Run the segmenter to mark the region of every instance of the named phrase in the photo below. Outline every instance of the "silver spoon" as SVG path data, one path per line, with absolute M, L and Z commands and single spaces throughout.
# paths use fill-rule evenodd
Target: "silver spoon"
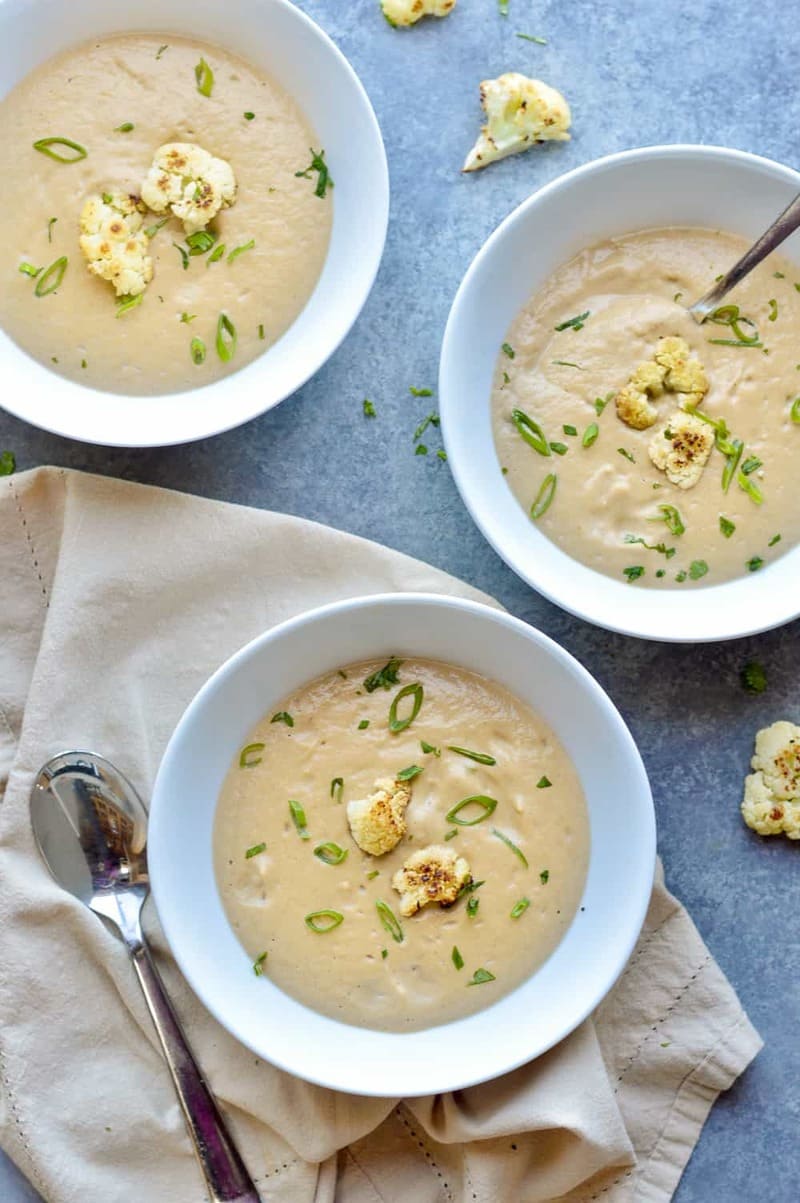
M 717 308 L 724 297 L 756 266 L 800 226 L 800 195 L 795 198 L 762 235 L 719 281 L 702 297 L 687 309 L 697 323 L 702 324 L 713 310 Z
M 33 833 L 47 866 L 57 882 L 97 914 L 111 922 L 126 944 L 150 1011 L 196 1153 L 205 1177 L 212 1203 L 262 1203 L 227 1129 L 223 1118 L 195 1060 L 167 996 L 142 934 L 139 915 L 149 890 L 145 853 L 147 814 L 133 786 L 108 761 L 93 753 L 67 752 L 50 759 L 39 772 L 32 788 L 30 802 Z

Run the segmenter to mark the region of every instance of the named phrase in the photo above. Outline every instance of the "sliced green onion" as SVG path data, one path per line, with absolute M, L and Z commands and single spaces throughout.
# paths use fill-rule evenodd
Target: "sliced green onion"
M 457 946 L 453 946 L 451 957 L 454 966 L 457 970 L 461 970 L 464 966 L 464 960 Z
M 763 501 L 763 495 L 754 482 L 740 471 L 737 476 L 737 483 L 742 490 L 748 495 L 755 504 L 760 505 Z
M 759 335 L 754 323 L 748 318 L 741 316 L 739 306 L 730 304 L 717 308 L 709 314 L 707 319 L 713 323 L 729 326 L 735 336 L 734 340 L 709 340 L 710 342 L 725 345 L 741 345 L 750 346 L 761 345 Z M 751 326 L 755 332 L 752 336 L 746 335 L 741 328 L 741 323 Z
M 454 838 L 459 834 L 457 829 L 453 828 L 445 834 L 444 838 L 445 842 L 447 842 Z
M 133 123 L 129 122 L 126 122 L 115 128 L 114 132 L 120 132 L 127 133 L 133 131 L 135 127 Z
M 290 799 L 288 803 L 290 813 L 298 834 L 302 840 L 307 840 L 310 838 L 306 824 L 307 823 L 306 816 L 303 806 L 296 800 Z
M 133 296 L 126 296 L 119 299 L 116 308 L 116 317 L 119 318 L 123 316 L 131 310 L 139 306 L 143 300 L 143 293 Z
M 250 859 L 265 851 L 267 846 L 265 842 L 258 843 L 260 844 L 252 846 L 245 851 L 245 859 Z
M 395 942 L 399 943 L 403 942 L 404 937 L 402 928 L 400 923 L 389 906 L 384 901 L 380 899 L 376 901 L 376 909 L 383 927 L 391 936 Z
M 0 476 L 7 476 L 13 474 L 16 468 L 16 460 L 13 452 L 9 450 L 4 450 L 0 455 Z
M 424 695 L 423 685 L 414 683 L 405 686 L 399 690 L 392 702 L 389 711 L 389 729 L 394 735 L 408 728 L 417 716 L 422 706 Z M 397 714 L 398 704 L 407 697 L 413 697 L 412 707 L 408 715 L 404 718 L 398 719 Z
M 541 789 L 551 787 L 552 783 L 547 776 L 542 776 L 538 782 L 536 788 Z
M 265 338 L 265 329 L 263 324 L 259 324 L 258 329 L 258 335 L 259 339 L 263 341 Z
M 777 318 L 779 311 L 777 301 L 773 299 L 768 300 L 769 310 L 768 321 L 774 322 Z
M 526 33 L 517 32 L 515 36 L 520 39 L 528 41 L 540 45 L 547 45 L 547 39 L 537 36 L 524 34 Z
M 512 420 L 520 436 L 535 450 L 543 456 L 550 456 L 551 449 L 540 425 L 525 412 L 515 408 L 511 413 Z
M 585 370 L 582 366 L 574 362 L 557 359 L 557 360 L 550 361 L 555 365 L 560 366 L 565 366 L 579 370 Z
M 412 765 L 396 773 L 396 781 L 408 781 L 413 779 L 424 771 L 422 767 L 417 765 Z
M 268 952 L 264 950 L 256 959 L 253 964 L 253 972 L 258 977 L 263 976 L 264 968 L 263 968 L 268 956 Z
M 540 873 L 540 881 L 542 885 L 546 884 L 548 883 L 550 874 L 548 869 L 543 869 Z
M 62 283 L 68 264 L 67 256 L 61 256 L 45 269 L 38 278 L 34 290 L 36 297 L 44 297 L 55 291 Z
M 466 984 L 469 986 L 474 986 L 496 980 L 496 976 L 484 968 L 478 968 L 474 973 L 472 979 Z
M 602 415 L 605 408 L 614 395 L 612 391 L 612 393 L 607 394 L 605 398 L 601 398 L 599 397 L 595 399 L 594 404 L 595 409 L 598 416 Z
M 188 324 L 195 320 L 197 316 L 196 314 L 190 314 L 186 312 L 182 312 L 180 316 L 180 322 L 184 324 Z
M 590 315 L 590 311 L 586 311 L 578 315 L 572 317 L 555 326 L 554 329 L 557 332 L 561 332 L 567 329 L 571 329 L 578 331 L 582 329 L 586 320 Z
M 619 454 L 626 458 L 629 462 L 634 463 L 636 462 L 634 457 L 632 453 L 625 449 L 621 447 L 617 449 Z M 667 437 L 670 437 L 666 431 Z
M 709 344 L 745 348 L 763 348 L 763 343 L 759 340 L 753 341 L 747 340 L 725 339 L 708 339 Z
M 291 728 L 294 728 L 294 721 L 292 715 L 285 711 L 281 711 L 273 715 L 271 719 L 271 723 L 276 723 L 281 722 Z
M 160 46 L 155 56 L 156 60 L 160 60 L 164 52 L 169 48 L 167 43 Z
M 207 258 L 207 267 L 221 259 L 225 253 L 226 248 L 224 243 L 219 243 Z
M 44 270 L 40 267 L 36 267 L 28 262 L 22 262 L 18 267 L 19 272 L 33 279 L 34 279 Z
M 526 869 L 528 868 L 528 861 L 521 849 L 507 836 L 502 832 L 497 829 L 492 829 L 492 834 L 503 842 L 517 857 Z
M 781 534 L 778 533 L 771 538 L 768 543 L 768 547 L 772 547 L 781 541 Z
M 504 342 L 501 346 L 502 352 L 509 358 L 513 360 L 515 357 L 515 353 L 514 349 L 508 342 Z
M 319 845 L 314 850 L 314 855 L 326 864 L 333 866 L 341 864 L 346 858 L 348 854 L 348 850 L 344 849 L 334 842 L 330 841 Z
M 255 116 L 254 112 L 250 111 L 245 111 L 243 114 L 244 119 L 249 121 L 253 120 Z
M 172 244 L 179 253 L 181 257 L 183 269 L 188 271 L 189 263 L 189 255 L 186 249 L 177 243 L 173 242 Z
M 234 261 L 239 256 L 255 247 L 255 239 L 251 239 L 246 243 L 241 245 L 233 249 L 227 256 L 227 262 L 230 263 Z
M 366 874 L 367 880 L 371 880 L 375 878 L 380 875 L 378 870 L 372 870 Z
M 244 747 L 241 751 L 238 765 L 242 768 L 249 768 L 261 763 L 263 758 L 259 755 L 265 748 L 265 743 L 253 743 Z
M 570 424 L 563 424 L 562 429 L 564 434 L 568 436 L 577 436 L 577 428 Z
M 393 685 L 398 684 L 398 672 L 403 663 L 401 659 L 392 657 L 382 668 L 367 676 L 363 682 L 363 686 L 367 693 L 371 693 L 380 688 L 387 690 Z
M 790 410 L 790 419 L 795 424 L 800 424 L 800 396 L 797 396 L 792 403 Z
M 235 327 L 232 321 L 225 313 L 221 313 L 218 319 L 216 337 L 216 348 L 220 359 L 227 364 L 233 357 L 237 344 L 237 335 Z
M 585 448 L 592 446 L 599 436 L 599 427 L 597 423 L 591 423 L 586 429 L 582 438 L 582 446 Z
M 759 468 L 763 466 L 761 461 L 757 456 L 753 455 L 748 457 L 746 461 L 741 466 L 741 471 L 746 475 L 750 475 Z
M 337 911 L 330 909 L 324 909 L 309 913 L 304 920 L 307 927 L 313 932 L 317 934 L 326 934 L 341 925 L 344 920 L 343 914 Z
M 366 730 L 370 724 L 370 720 L 361 720 L 358 725 L 358 730 Z
M 517 919 L 530 907 L 530 900 L 526 897 L 522 897 L 513 907 L 510 913 L 510 918 Z
M 418 388 L 414 386 L 409 386 L 409 393 L 415 397 L 429 397 L 433 395 L 432 389 L 426 388 Z
M 33 148 L 43 154 L 56 161 L 64 163 L 71 163 L 79 161 L 87 157 L 88 152 L 83 146 L 67 138 L 57 136 L 40 139 L 33 143 Z M 71 155 L 62 155 L 53 150 L 54 146 L 64 147 L 75 153 Z
M 189 256 L 199 256 L 208 252 L 214 245 L 217 239 L 213 232 L 205 230 L 200 230 L 186 237 L 186 241 L 189 251 Z
M 204 58 L 201 57 L 194 70 L 197 88 L 200 93 L 207 98 L 211 96 L 214 83 L 214 74 L 211 68 Z
M 497 800 L 486 795 L 477 794 L 462 799 L 449 810 L 445 817 L 446 822 L 460 826 L 474 826 L 483 821 L 493 813 L 497 806 Z M 463 818 L 459 817 L 462 811 L 467 807 L 471 807 L 472 818 Z
M 420 456 L 427 455 L 428 449 L 426 445 L 419 443 L 416 447 L 415 451 L 415 455 Z
M 734 439 L 731 443 L 731 450 L 726 457 L 726 463 L 723 471 L 721 483 L 723 492 L 727 493 L 737 468 L 743 452 L 744 446 L 742 440 Z
M 730 538 L 736 528 L 734 523 L 725 516 L 719 515 L 719 522 L 720 530 L 724 537 Z
M 763 557 L 753 556 L 746 564 L 748 571 L 752 572 L 756 571 L 762 567 L 764 563 Z
M 304 170 L 295 172 L 295 178 L 310 178 L 312 171 L 317 173 L 317 183 L 313 194 L 320 198 L 324 198 L 328 187 L 333 187 L 333 182 L 330 176 L 328 167 L 324 160 L 324 149 L 317 152 L 310 148 L 312 157 L 310 165 Z
M 330 786 L 330 796 L 336 803 L 340 803 L 342 801 L 344 782 L 343 777 L 337 777 L 332 780 Z
M 468 899 L 466 907 L 466 913 L 469 918 L 474 918 L 479 908 L 480 902 L 479 897 L 473 895 Z
M 194 337 L 190 343 L 190 354 L 193 362 L 198 365 L 202 364 L 205 360 L 206 356 L 206 345 L 200 338 Z
M 168 217 L 164 217 L 153 225 L 146 228 L 144 232 L 148 238 L 152 239 L 159 230 L 167 223 L 169 219 Z
M 537 520 L 544 515 L 552 502 L 556 490 L 557 482 L 557 477 L 555 473 L 549 473 L 545 478 L 531 506 L 530 515 L 533 520 Z
M 452 751 L 458 754 L 484 765 L 492 766 L 496 764 L 496 759 L 490 755 L 473 751 L 459 746 L 452 745 L 448 745 L 448 750 Z
M 663 520 L 671 534 L 676 537 L 685 533 L 685 525 L 677 508 L 671 505 L 664 504 L 657 506 L 662 516 L 661 518 L 651 519 L 649 521 L 658 521 Z
M 437 757 L 441 757 L 441 750 L 424 740 L 421 740 L 420 745 L 422 752 L 426 754 L 432 754 Z
M 695 560 L 690 564 L 689 573 L 690 580 L 698 580 L 705 576 L 709 570 L 707 562 L 704 560 Z
M 565 455 L 568 450 L 567 446 L 563 443 L 550 441 L 549 446 L 553 454 L 561 455 Z

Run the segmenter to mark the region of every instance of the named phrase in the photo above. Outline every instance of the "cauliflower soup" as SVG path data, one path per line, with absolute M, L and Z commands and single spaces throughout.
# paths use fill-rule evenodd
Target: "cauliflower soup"
M 396 659 L 347 666 L 300 687 L 262 719 L 239 750 L 220 793 L 214 833 L 215 872 L 226 915 L 253 963 L 253 969 L 308 1006 L 343 1022 L 390 1031 L 410 1031 L 443 1023 L 480 1010 L 525 981 L 555 949 L 575 916 L 586 878 L 589 847 L 588 817 L 578 775 L 553 733 L 539 717 L 504 688 L 472 672 L 433 660 Z
M 492 390 L 492 416 L 496 453 L 510 489 L 536 525 L 569 555 L 604 574 L 644 586 L 681 588 L 718 583 L 757 571 L 800 540 L 800 507 L 792 484 L 800 442 L 800 270 L 773 255 L 750 274 L 702 326 L 686 310 L 746 250 L 746 241 L 725 232 L 667 227 L 612 239 L 581 252 L 544 282 L 514 321 L 498 356 Z
M 298 316 L 314 289 L 327 253 L 332 217 L 332 185 L 322 149 L 292 98 L 254 67 L 222 49 L 170 35 L 132 34 L 105 38 L 71 49 L 39 67 L 11 92 L 1 105 L 7 155 L 5 182 L 7 210 L 15 215 L 1 253 L 0 325 L 26 352 L 65 376 L 105 391 L 136 394 L 175 392 L 204 385 L 249 363 L 278 339 Z

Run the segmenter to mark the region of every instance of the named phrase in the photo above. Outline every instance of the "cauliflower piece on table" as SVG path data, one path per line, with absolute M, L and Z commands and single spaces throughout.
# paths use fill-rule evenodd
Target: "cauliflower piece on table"
M 450 849 L 440 845 L 431 845 L 412 854 L 392 879 L 392 887 L 401 895 L 400 914 L 408 918 L 430 903 L 438 903 L 442 906 L 452 905 L 457 899 L 462 888 L 472 881 L 471 869 L 467 861 Z
M 136 196 L 123 193 L 105 193 L 88 197 L 81 212 L 79 244 L 91 273 L 112 283 L 118 296 L 137 296 L 144 292 L 153 275 L 153 265 L 148 253 L 149 239 L 142 226 L 145 207 Z
M 653 464 L 665 473 L 670 482 L 682 489 L 688 489 L 697 484 L 714 446 L 715 434 L 713 427 L 689 413 L 678 408 L 669 418 L 666 426 L 655 435 L 648 446 L 648 453 Z
M 680 394 L 680 406 L 685 409 L 695 407 L 701 403 L 709 387 L 704 369 L 699 360 L 692 358 L 688 344 L 681 337 L 672 336 L 660 338 L 653 359 L 642 362 L 633 373 L 628 384 L 617 394 L 615 401 L 618 418 L 634 429 L 647 429 L 657 421 L 658 411 L 650 402 L 669 392 Z
M 741 811 L 746 824 L 761 835 L 785 834 L 791 839 L 800 839 L 800 727 L 787 721 L 779 721 L 758 731 L 751 765 L 755 772 L 746 777 Z
M 456 0 L 381 0 L 381 6 L 384 17 L 394 27 L 406 27 L 414 24 L 426 15 L 441 17 L 447 16 L 455 6 Z
M 362 850 L 373 856 L 380 856 L 390 851 L 399 843 L 406 831 L 405 812 L 411 799 L 411 783 L 383 777 L 375 782 L 374 791 L 364 799 L 350 801 L 347 806 L 347 817 L 353 839 Z
M 570 140 L 571 111 L 565 97 L 549 85 L 518 73 L 506 73 L 493 80 L 483 81 L 480 86 L 480 100 L 487 117 L 487 124 L 483 126 L 477 142 L 469 153 L 462 169 L 465 172 L 473 171 L 541 142 Z
M 182 221 L 187 236 L 205 228 L 221 209 L 231 207 L 236 201 L 237 185 L 233 170 L 228 162 L 214 156 L 197 144 L 176 142 L 162 145 L 155 153 L 153 163 L 142 185 L 141 193 L 143 201 L 155 213 L 171 212 Z

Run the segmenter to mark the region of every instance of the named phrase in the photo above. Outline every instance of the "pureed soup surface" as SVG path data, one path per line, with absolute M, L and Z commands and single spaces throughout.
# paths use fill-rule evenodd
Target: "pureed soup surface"
M 443 1023 L 484 1008 L 525 980 L 557 946 L 576 912 L 585 880 L 589 845 L 588 819 L 579 778 L 558 741 L 541 719 L 502 687 L 469 671 L 432 661 L 409 658 L 401 661 L 396 684 L 368 692 L 363 683 L 382 663 L 354 664 L 308 683 L 283 701 L 250 734 L 244 760 L 257 760 L 253 767 L 241 767 L 238 754 L 221 791 L 214 834 L 217 882 L 228 918 L 250 957 L 275 984 L 315 1010 L 348 1023 L 391 1031 L 408 1031 Z M 432 903 L 408 918 L 400 916 L 400 898 L 390 880 L 412 853 L 435 843 L 467 859 L 474 881 L 483 883 L 446 909 Z M 346 812 L 348 801 L 367 798 L 379 778 L 390 778 L 412 766 L 420 766 L 406 814 L 407 832 L 395 849 L 377 857 L 362 852 L 352 838 Z M 424 701 L 414 722 L 395 735 L 388 728 L 389 707 L 400 688 L 416 682 L 423 686 Z M 447 821 L 445 816 L 458 801 L 479 793 L 498 801 L 494 812 L 471 827 Z M 321 935 L 308 928 L 305 915 L 331 909 L 344 917 L 339 926 Z M 400 923 L 402 943 L 383 927 L 376 905 L 384 901 Z M 334 843 L 348 854 L 340 864 L 326 864 L 313 851 L 323 843 Z M 302 806 L 309 839 L 302 839 L 289 808 L 290 798 Z M 487 766 L 447 749 L 452 744 L 495 759 Z M 529 865 L 495 834 L 496 830 L 514 843 Z M 469 986 L 478 969 L 495 977 Z M 406 718 L 407 698 L 399 703 L 397 713 Z M 471 820 L 478 811 L 466 807 L 460 814 Z M 464 967 L 456 968 L 453 948 L 457 948 Z
M 710 321 L 699 327 L 685 310 L 747 249 L 744 240 L 718 231 L 676 228 L 652 230 L 614 239 L 585 250 L 554 273 L 515 319 L 496 365 L 492 398 L 495 449 L 512 492 L 528 513 L 549 473 L 556 476 L 555 493 L 536 523 L 546 535 L 577 560 L 612 577 L 651 586 L 684 588 L 748 575 L 800 540 L 800 504 L 794 482 L 800 442 L 800 411 L 792 422 L 792 403 L 800 391 L 800 269 L 771 255 L 725 299 L 740 310 L 739 330 L 749 345 L 721 345 L 712 338 L 741 343 L 732 326 Z M 662 434 L 679 405 L 680 393 L 651 398 L 659 419 L 647 429 L 633 429 L 618 418 L 614 397 L 642 362 L 651 360 L 662 337 L 680 336 L 704 369 L 709 386 L 698 411 L 727 424 L 729 445 L 735 439 L 744 444 L 726 491 L 722 479 L 731 458 L 716 445 L 696 485 L 680 488 L 651 462 L 647 446 Z M 525 411 L 559 447 L 549 456 L 541 455 L 520 436 L 511 416 L 514 409 Z M 582 322 L 555 328 L 585 314 Z
M 298 179 L 319 144 L 293 100 L 261 72 L 222 49 L 169 35 L 130 34 L 81 45 L 42 65 L 16 87 L 0 106 L 6 153 L 3 178 L 6 228 L 0 251 L 0 324 L 23 349 L 61 374 L 98 388 L 127 393 L 174 392 L 206 384 L 247 364 L 277 340 L 296 318 L 314 289 L 327 253 L 332 215 L 332 194 L 315 196 L 316 173 Z M 226 255 L 209 264 L 209 254 L 190 256 L 186 270 L 174 242 L 186 247 L 184 224 L 172 216 L 148 244 L 155 272 L 140 304 L 118 318 L 114 285 L 90 274 L 78 243 L 81 210 L 88 196 L 120 190 L 138 195 L 157 148 L 169 142 L 194 143 L 231 164 L 239 187 L 235 204 L 219 213 L 209 225 Z M 62 285 L 45 297 L 35 296 L 35 281 L 18 271 L 22 262 L 45 267 L 63 255 L 69 259 Z M 87 149 L 87 157 L 75 163 L 58 163 L 33 149 L 33 142 L 51 136 L 67 137 Z M 223 362 L 216 350 L 217 321 L 224 311 L 236 327 L 237 345 L 231 361 Z M 214 80 L 210 98 L 199 92 L 194 70 L 202 57 L 213 68 Z M 193 337 L 206 344 L 205 362 L 195 365 L 189 350 Z M 228 263 L 227 254 L 253 239 L 255 246 Z M 147 213 L 143 226 L 156 225 L 161 215 Z

